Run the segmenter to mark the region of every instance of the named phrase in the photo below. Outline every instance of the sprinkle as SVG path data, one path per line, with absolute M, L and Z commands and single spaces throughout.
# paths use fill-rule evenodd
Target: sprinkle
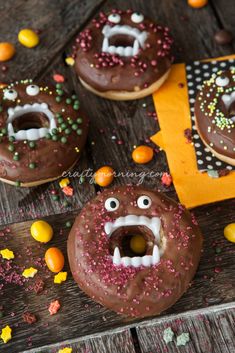
M 62 190 L 65 195 L 69 196 L 73 196 L 73 192 L 74 192 L 72 187 L 68 186 L 64 187 L 63 186 Z
M 163 337 L 164 340 L 167 345 L 168 343 L 173 341 L 174 333 L 171 328 L 172 327 L 168 327 L 168 328 L 164 330 Z
M 177 337 L 177 340 L 176 345 L 179 346 L 185 346 L 186 344 L 187 343 L 188 343 L 190 339 L 189 337 L 189 333 L 183 333 Z
M 37 322 L 37 318 L 34 314 L 29 312 L 25 312 L 24 314 L 23 312 L 22 318 L 24 322 L 30 324 L 30 325 L 36 322 Z
M 59 183 L 60 187 L 63 188 L 69 185 L 70 183 L 70 182 L 69 178 L 66 178 L 62 179 Z
M 67 272 L 60 272 L 54 276 L 54 283 L 56 284 L 60 284 L 65 281 L 66 281 L 67 277 Z
M 58 300 L 54 300 L 56 301 L 52 301 L 50 304 L 49 308 L 48 308 L 50 315 L 55 315 L 58 311 L 60 308 L 60 304 Z
M 0 254 L 1 254 L 3 259 L 9 260 L 14 259 L 15 256 L 14 255 L 13 251 L 10 250 L 6 248 L 7 249 L 0 250 Z
M 207 172 L 208 176 L 210 176 L 212 178 L 219 178 L 219 176 L 218 171 L 214 170 L 208 170 Z
M 58 83 L 63 83 L 65 80 L 64 76 L 60 74 L 54 74 L 53 77 L 54 81 Z
M 32 267 L 25 269 L 22 274 L 23 277 L 28 278 L 32 278 L 37 274 L 38 270 Z
M 57 352 L 60 353 L 72 353 L 72 348 L 68 347 L 63 348 L 65 349 L 61 349 Z
M 10 339 L 11 341 L 12 335 L 11 336 L 12 330 L 10 327 L 11 326 L 6 325 L 8 326 L 6 326 L 2 329 L 1 336 L 0 336 L 4 343 L 7 343 Z
M 172 182 L 172 178 L 171 175 L 166 172 L 164 173 L 163 174 L 161 180 L 163 185 L 170 186 Z
M 75 60 L 71 57 L 67 57 L 65 60 L 66 64 L 70 66 L 73 66 L 75 62 Z

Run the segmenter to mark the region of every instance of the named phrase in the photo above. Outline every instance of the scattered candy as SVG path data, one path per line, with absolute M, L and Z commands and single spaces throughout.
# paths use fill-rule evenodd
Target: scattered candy
M 45 254 L 45 261 L 47 266 L 50 271 L 56 273 L 60 272 L 63 268 L 64 266 L 64 256 L 61 251 L 61 250 L 55 247 L 52 247 L 47 250 Z
M 67 272 L 60 272 L 54 276 L 54 283 L 56 284 L 60 284 L 65 281 L 66 281 L 67 277 Z
M 36 32 L 30 29 L 22 29 L 18 34 L 18 39 L 20 43 L 24 46 L 28 48 L 32 48 L 38 45 L 39 43 L 39 37 L 36 33 Z
M 96 184 L 102 187 L 105 187 L 111 184 L 113 180 L 114 176 L 114 171 L 111 167 L 107 166 L 104 166 L 102 167 L 96 171 L 94 175 L 94 179 Z
M 171 175 L 166 172 L 164 173 L 163 174 L 161 180 L 163 185 L 168 186 L 170 186 L 172 183 L 172 179 Z
M 227 240 L 233 243 L 235 243 L 235 223 L 230 223 L 232 224 L 228 224 L 224 229 L 224 235 Z
M 46 222 L 42 220 L 38 220 L 38 221 L 33 222 L 30 229 L 31 234 L 34 239 L 39 242 L 46 243 L 50 241 L 52 239 L 53 235 L 53 230 L 49 223 Z
M 6 326 L 2 329 L 1 336 L 0 336 L 4 343 L 7 343 L 10 339 L 11 341 L 12 335 L 12 328 L 11 330 L 10 326 L 6 325 L 8 326 Z
M 70 66 L 73 66 L 75 62 L 75 60 L 71 57 L 67 57 L 65 60 L 66 64 Z
M 44 281 L 40 278 L 37 278 L 33 286 L 33 289 L 36 294 L 39 294 L 43 292 L 45 285 Z
M 10 60 L 15 54 L 15 50 L 14 46 L 10 43 L 5 42 L 1 42 L 0 45 L 0 62 L 2 62 Z
M 163 337 L 163 339 L 165 342 L 167 344 L 173 341 L 174 333 L 171 328 L 172 327 L 168 327 L 168 328 L 164 330 Z
M 59 301 L 58 300 L 54 300 L 56 301 L 51 302 L 49 308 L 48 308 L 50 315 L 55 315 L 57 313 L 61 306 L 60 305 Z
M 72 196 L 74 191 L 73 192 L 73 188 L 71 186 L 67 186 L 62 188 L 63 193 L 67 196 Z
M 188 0 L 188 5 L 189 5 L 194 8 L 201 8 L 207 5 L 208 4 L 208 0 Z
M 61 349 L 57 352 L 60 353 L 72 353 L 72 348 L 68 347 L 63 348 L 65 349 Z
M 130 247 L 133 252 L 137 254 L 143 254 L 145 252 L 146 248 L 146 242 L 143 236 L 141 235 L 133 235 L 130 242 Z
M 6 248 L 7 249 L 0 250 L 0 253 L 3 259 L 9 260 L 14 259 L 15 256 L 14 255 L 13 251 L 10 250 Z
M 37 274 L 38 270 L 32 267 L 25 269 L 22 274 L 23 277 L 28 278 L 32 278 Z
M 24 314 L 23 312 L 22 318 L 25 323 L 32 324 L 36 322 L 37 322 L 37 317 L 33 314 L 29 312 L 25 312 Z
M 53 77 L 54 81 L 58 83 L 63 83 L 65 80 L 64 76 L 60 74 L 54 74 Z
M 224 29 L 217 31 L 214 37 L 216 43 L 220 45 L 226 45 L 231 43 L 233 39 L 233 34 L 231 32 Z
M 63 188 L 69 185 L 70 183 L 70 182 L 69 178 L 66 178 L 62 179 L 59 183 L 60 187 Z
M 135 148 L 132 153 L 132 157 L 135 163 L 140 164 L 145 164 L 151 161 L 153 157 L 153 150 L 151 147 L 143 145 L 142 145 Z
M 187 342 L 188 344 L 189 340 L 190 342 L 189 333 L 183 333 L 177 337 L 177 340 L 176 345 L 179 346 L 185 346 Z

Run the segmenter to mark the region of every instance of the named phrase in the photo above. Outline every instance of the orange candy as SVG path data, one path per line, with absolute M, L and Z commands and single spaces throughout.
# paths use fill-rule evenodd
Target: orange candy
M 111 184 L 113 180 L 114 176 L 114 171 L 111 167 L 107 166 L 104 166 L 97 170 L 94 176 L 95 183 L 102 187 L 105 187 Z
M 61 250 L 55 247 L 52 247 L 47 250 L 45 254 L 45 261 L 47 266 L 51 272 L 57 273 L 61 271 L 63 269 L 64 265 L 64 256 L 61 251 Z
M 0 62 L 8 61 L 9 60 L 13 57 L 15 53 L 15 49 L 13 45 L 11 43 L 5 42 L 1 42 L 0 45 Z
M 188 0 L 188 5 L 189 5 L 194 8 L 200 8 L 206 6 L 208 4 L 208 0 Z
M 153 157 L 153 150 L 151 147 L 143 145 L 142 145 L 135 148 L 132 153 L 132 157 L 135 163 L 139 164 L 143 164 L 147 163 L 151 161 Z

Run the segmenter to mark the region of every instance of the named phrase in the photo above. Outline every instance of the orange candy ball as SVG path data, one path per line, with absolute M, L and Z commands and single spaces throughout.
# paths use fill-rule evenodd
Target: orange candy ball
M 135 148 L 132 153 L 132 157 L 135 163 L 140 164 L 145 164 L 151 161 L 154 153 L 152 148 L 148 146 L 142 145 Z
M 188 5 L 189 5 L 194 8 L 200 8 L 206 6 L 208 4 L 208 0 L 188 0 Z
M 13 57 L 15 53 L 15 49 L 13 45 L 11 43 L 5 42 L 1 42 L 0 45 L 0 62 L 8 61 L 9 60 Z
M 45 261 L 48 268 L 51 272 L 57 273 L 61 271 L 63 269 L 64 265 L 64 256 L 60 249 L 56 248 L 57 247 L 52 247 L 47 250 L 45 254 Z
M 103 187 L 105 187 L 111 184 L 113 180 L 114 176 L 114 171 L 111 167 L 107 166 L 104 166 L 97 170 L 94 176 L 95 183 L 100 186 Z

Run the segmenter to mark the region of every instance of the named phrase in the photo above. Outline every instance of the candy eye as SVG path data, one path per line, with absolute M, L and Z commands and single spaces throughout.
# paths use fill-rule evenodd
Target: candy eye
M 26 93 L 31 96 L 34 96 L 38 94 L 39 92 L 39 87 L 36 85 L 33 84 L 26 87 Z
M 108 21 L 109 21 L 116 24 L 120 22 L 121 21 L 121 17 L 120 15 L 115 13 L 116 14 L 110 14 L 108 17 Z
M 230 82 L 228 77 L 222 75 L 218 77 L 217 77 L 215 82 L 217 86 L 223 87 L 228 85 L 229 83 Z
M 4 91 L 4 98 L 8 100 L 14 101 L 17 97 L 18 95 L 16 90 L 12 89 L 8 89 Z
M 140 23 L 144 20 L 144 16 L 140 13 L 135 12 L 135 13 L 132 14 L 131 17 L 132 22 L 136 23 Z
M 105 207 L 107 211 L 114 211 L 118 209 L 119 207 L 119 202 L 116 198 L 112 197 L 110 198 L 108 198 L 105 202 Z
M 140 196 L 137 201 L 137 203 L 138 207 L 142 209 L 146 209 L 150 207 L 152 203 L 151 199 L 150 198 L 150 197 L 143 195 L 144 196 Z

